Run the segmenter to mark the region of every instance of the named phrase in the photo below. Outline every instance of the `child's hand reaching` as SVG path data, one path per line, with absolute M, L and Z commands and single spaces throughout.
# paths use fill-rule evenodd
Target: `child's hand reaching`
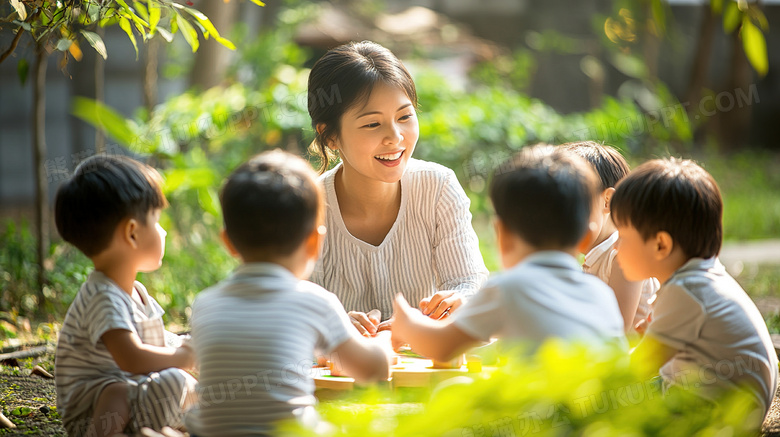
M 423 314 L 428 316 L 433 319 L 443 319 L 447 317 L 463 303 L 461 295 L 453 291 L 439 291 L 432 296 L 421 300 L 419 304 L 419 307 Z
M 410 337 L 414 318 L 424 317 L 421 313 L 410 306 L 402 294 L 398 293 L 394 300 L 394 305 L 393 321 L 391 330 L 392 334 L 392 341 L 393 345 L 399 345 L 408 343 L 407 339 L 411 338 Z
M 359 331 L 361 335 L 368 337 L 372 337 L 376 334 L 381 318 L 381 312 L 375 309 L 366 313 L 355 311 L 347 312 L 353 325 Z

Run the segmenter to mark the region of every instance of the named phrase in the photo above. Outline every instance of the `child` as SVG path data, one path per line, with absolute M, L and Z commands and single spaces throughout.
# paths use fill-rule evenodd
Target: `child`
M 614 291 L 623 317 L 625 330 L 628 334 L 648 317 L 650 310 L 650 302 L 659 286 L 655 277 L 642 281 L 627 281 L 618 264 L 613 262 L 616 254 L 614 247 L 618 239 L 618 234 L 610 216 L 609 205 L 616 183 L 628 174 L 629 166 L 619 151 L 610 146 L 602 145 L 592 141 L 579 142 L 563 144 L 566 149 L 577 154 L 587 160 L 593 167 L 600 179 L 599 200 L 596 213 L 598 230 L 596 239 L 588 246 L 583 267 L 584 271 L 595 275 L 608 284 Z
M 717 259 L 722 243 L 722 202 L 718 186 L 710 175 L 691 160 L 657 159 L 639 166 L 617 186 L 611 202 L 612 216 L 620 235 L 617 258 L 627 279 L 636 281 L 655 276 L 663 285 L 658 291 L 652 318 L 643 339 L 632 354 L 632 361 L 655 373 L 659 371 L 667 387 L 672 386 L 698 388 L 698 395 L 714 400 L 724 391 L 740 388 L 751 394 L 760 410 L 766 413 L 775 394 L 778 374 L 778 362 L 765 322 L 754 304 L 736 281 L 730 277 Z
M 349 313 L 355 327 L 364 335 L 372 335 L 388 327 L 394 294 L 400 292 L 433 319 L 444 318 L 484 284 L 488 274 L 479 250 L 478 239 L 471 225 L 470 202 L 452 170 L 437 164 L 411 159 L 419 137 L 416 88 L 412 77 L 398 58 L 386 48 L 371 41 L 342 45 L 327 52 L 312 68 L 309 78 L 309 111 L 316 134 L 311 150 L 321 158 L 323 172 L 327 169 L 333 157 L 338 156 L 341 162 L 322 176 L 327 202 L 326 225 L 328 230 L 322 255 L 310 280 L 335 293 Z
M 591 211 L 596 195 L 596 178 L 586 162 L 577 156 L 548 146 L 525 148 L 496 172 L 491 183 L 490 194 L 496 213 L 496 230 L 502 262 L 507 271 L 493 278 L 447 321 L 430 320 L 411 308 L 402 296 L 396 296 L 392 333 L 394 343 L 408 342 L 414 351 L 439 361 L 447 361 L 464 350 L 494 336 L 513 341 L 526 341 L 536 346 L 552 336 L 568 340 L 582 340 L 598 344 L 616 342 L 624 346 L 623 324 L 614 294 L 603 281 L 582 271 L 575 257 L 583 241 L 590 242 Z
M 55 218 L 58 231 L 64 240 L 74 245 L 93 262 L 95 269 L 82 286 L 68 310 L 59 335 L 55 365 L 58 410 L 69 435 L 110 435 L 124 431 L 136 434 L 144 426 L 159 430 L 164 426 L 182 427 L 182 411 L 195 400 L 195 379 L 183 370 L 192 367 L 194 360 L 192 351 L 188 346 L 170 347 L 165 345 L 181 344 L 181 340 L 164 330 L 160 306 L 135 279 L 138 272 L 149 272 L 159 268 L 164 252 L 165 232 L 158 223 L 161 209 L 168 205 L 162 192 L 160 176 L 154 169 L 129 158 L 117 156 L 93 156 L 79 165 L 72 178 L 59 188 L 55 203 Z
M 323 207 L 322 190 L 312 169 L 302 159 L 277 150 L 258 155 L 235 171 L 223 187 L 220 198 L 224 219 L 223 241 L 231 253 L 241 259 L 242 263 L 229 278 L 200 293 L 193 304 L 192 321 L 192 342 L 200 367 L 198 406 L 187 415 L 187 428 L 199 437 L 267 434 L 272 432 L 275 421 L 294 418 L 309 426 L 316 427 L 314 384 L 310 375 L 314 353 L 332 354 L 331 361 L 343 368 L 342 372 L 362 381 L 388 379 L 390 346 L 363 337 L 353 328 L 343 307 L 333 294 L 303 279 L 308 277 L 317 258 L 325 232 L 322 222 Z

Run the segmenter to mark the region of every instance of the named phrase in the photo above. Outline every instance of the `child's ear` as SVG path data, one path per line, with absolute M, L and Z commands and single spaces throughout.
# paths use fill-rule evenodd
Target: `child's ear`
M 121 229 L 122 240 L 133 248 L 137 248 L 138 242 L 136 238 L 136 234 L 139 228 L 140 224 L 135 218 L 131 218 L 124 221 L 120 222 L 119 228 Z
M 324 241 L 326 233 L 326 227 L 322 225 L 316 227 L 310 234 L 307 238 L 305 242 L 305 249 L 307 257 L 311 259 L 317 259 L 319 258 Z
M 499 253 L 504 253 L 512 248 L 514 242 L 509 236 L 505 225 L 501 219 L 497 217 L 495 217 L 493 222 L 496 235 L 496 239 L 498 244 Z
M 578 244 L 577 245 L 577 249 L 579 253 L 586 254 L 591 245 L 597 237 L 599 229 L 597 224 L 591 220 L 588 224 L 588 228 Z
M 220 232 L 220 237 L 223 243 L 231 256 L 236 257 L 240 257 L 240 255 L 226 233 L 226 229 L 223 228 Z
M 668 232 L 664 231 L 660 231 L 656 233 L 655 238 L 654 246 L 655 252 L 655 256 L 657 260 L 662 260 L 668 257 L 673 252 L 674 248 L 674 240 Z
M 615 192 L 615 188 L 611 187 L 609 187 L 603 191 L 602 198 L 603 196 L 603 205 L 601 205 L 604 214 L 610 213 L 610 205 L 611 199 Z

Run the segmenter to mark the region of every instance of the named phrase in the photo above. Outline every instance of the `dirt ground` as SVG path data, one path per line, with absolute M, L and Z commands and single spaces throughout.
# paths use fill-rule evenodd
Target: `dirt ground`
M 30 374 L 30 369 L 37 364 L 53 373 L 53 356 L 48 356 L 44 358 L 20 360 L 20 367 L 15 367 L 4 365 L 0 366 L 0 406 L 6 416 L 18 426 L 14 429 L 0 428 L 0 436 L 67 436 L 56 408 L 56 396 L 54 380 Z M 780 390 L 773 403 L 764 423 L 761 435 L 765 436 L 780 437 Z

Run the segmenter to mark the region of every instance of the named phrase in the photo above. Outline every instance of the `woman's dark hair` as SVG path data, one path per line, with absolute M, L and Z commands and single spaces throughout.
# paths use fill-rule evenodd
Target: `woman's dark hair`
M 108 247 L 118 224 L 126 218 L 134 218 L 146 226 L 148 211 L 168 206 L 161 187 L 162 180 L 159 174 L 154 168 L 124 156 L 96 155 L 85 160 L 76 169 L 72 178 L 59 187 L 56 197 L 54 210 L 57 230 L 64 240 L 72 244 L 89 257 L 97 255 Z
M 345 44 L 330 50 L 315 63 L 310 73 L 308 84 L 308 108 L 315 134 L 315 138 L 310 147 L 311 152 L 319 157 L 321 161 L 319 172 L 323 173 L 335 157 L 328 144 L 333 138 L 337 137 L 340 130 L 340 121 L 343 114 L 356 104 L 366 101 L 375 85 L 381 83 L 402 89 L 416 108 L 417 104 L 417 93 L 412 77 L 398 58 L 390 51 L 381 45 L 368 41 Z M 320 133 L 317 128 L 321 123 L 324 127 Z
M 719 188 L 712 176 L 693 161 L 670 158 L 651 160 L 639 166 L 618 184 L 610 203 L 612 219 L 618 225 L 629 225 L 635 228 L 645 240 L 662 231 L 668 232 L 676 245 L 679 245 L 687 257 L 711 258 L 720 252 L 723 236 L 722 222 L 723 204 Z

